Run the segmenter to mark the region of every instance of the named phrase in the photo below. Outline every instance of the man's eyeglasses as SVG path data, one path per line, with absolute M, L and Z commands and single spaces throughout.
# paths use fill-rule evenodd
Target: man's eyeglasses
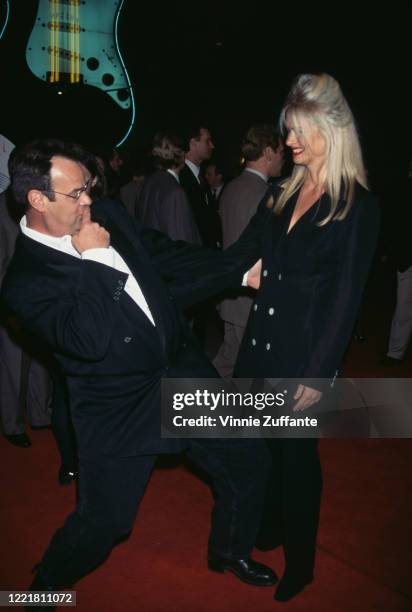
M 62 195 L 73 199 L 77 201 L 81 196 L 84 192 L 88 194 L 92 185 L 92 180 L 91 176 L 83 187 L 76 190 L 72 191 L 72 193 L 65 193 L 59 192 L 55 190 L 50 190 L 44 193 L 52 193 Z

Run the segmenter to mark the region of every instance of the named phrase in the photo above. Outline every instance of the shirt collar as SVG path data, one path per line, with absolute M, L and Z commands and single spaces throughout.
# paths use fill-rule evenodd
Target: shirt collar
M 57 237 L 42 233 L 27 226 L 27 219 L 25 214 L 20 221 L 20 227 L 23 234 L 28 237 L 46 246 L 67 254 L 69 254 L 79 258 L 80 254 L 76 250 L 72 244 L 71 237 L 70 235 L 66 235 L 59 237 Z
M 200 169 L 201 168 L 189 160 L 187 158 L 185 161 L 186 164 L 198 180 L 199 180 Z
M 173 176 L 176 180 L 179 184 L 180 182 L 180 181 L 179 177 L 177 173 L 171 169 L 167 169 L 167 172 Z
M 245 170 L 246 171 L 250 173 L 254 174 L 258 176 L 267 183 L 268 181 L 268 177 L 259 171 L 256 170 L 248 167 L 246 167 Z

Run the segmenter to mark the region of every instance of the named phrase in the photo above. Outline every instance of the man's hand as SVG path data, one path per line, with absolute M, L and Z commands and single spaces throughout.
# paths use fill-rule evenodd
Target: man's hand
M 247 281 L 247 286 L 252 288 L 255 289 L 259 289 L 260 285 L 261 269 L 262 265 L 262 261 L 260 258 L 248 272 Z
M 320 401 L 322 397 L 322 392 L 316 390 L 312 388 L 300 384 L 293 398 L 298 401 L 293 408 L 293 411 L 301 411 Z
M 80 230 L 72 236 L 72 243 L 75 248 L 80 254 L 84 251 L 95 248 L 108 248 L 110 244 L 110 234 L 101 226 L 97 223 L 91 221 L 90 210 L 88 206 L 84 211 Z

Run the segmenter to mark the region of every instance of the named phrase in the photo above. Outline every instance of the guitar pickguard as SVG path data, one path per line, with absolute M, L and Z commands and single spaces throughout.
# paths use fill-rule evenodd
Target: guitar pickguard
M 117 45 L 117 21 L 124 0 L 40 0 L 35 24 L 27 44 L 26 57 L 28 65 L 33 74 L 42 80 L 62 86 L 81 83 L 99 88 L 108 94 L 121 108 L 128 109 L 133 103 L 133 94 L 129 78 Z

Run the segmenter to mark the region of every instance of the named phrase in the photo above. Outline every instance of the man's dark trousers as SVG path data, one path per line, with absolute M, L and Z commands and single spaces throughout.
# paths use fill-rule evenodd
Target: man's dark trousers
M 115 544 L 126 537 L 132 529 L 141 499 L 156 459 L 155 455 L 121 457 L 103 456 L 94 457 L 80 456 L 79 496 L 76 511 L 69 516 L 63 527 L 56 532 L 38 569 L 38 573 L 46 583 L 58 587 L 68 586 L 103 562 Z M 228 557 L 239 558 L 249 557 L 255 541 L 262 511 L 262 504 L 270 460 L 266 445 L 260 440 L 236 440 L 203 439 L 190 441 L 188 455 L 198 465 L 208 473 L 211 478 L 215 496 L 209 545 L 209 549 Z

